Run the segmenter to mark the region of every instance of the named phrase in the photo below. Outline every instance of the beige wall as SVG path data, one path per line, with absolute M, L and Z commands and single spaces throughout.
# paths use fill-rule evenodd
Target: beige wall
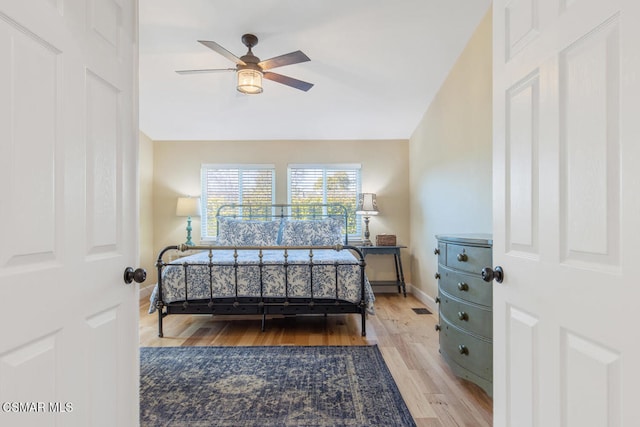
M 409 145 L 411 233 L 412 284 L 419 288 L 418 293 L 430 301 L 437 295 L 437 283 L 433 276 L 437 270 L 437 261 L 433 251 L 436 246 L 435 235 L 449 233 L 491 232 L 492 227 L 492 30 L 491 10 L 489 9 L 412 136 Z
M 380 141 L 247 141 L 235 142 L 215 141 L 211 142 L 159 141 L 154 142 L 154 181 L 153 192 L 154 254 L 165 246 L 182 243 L 185 239 L 186 218 L 175 217 L 176 199 L 182 195 L 200 195 L 200 169 L 202 163 L 261 163 L 274 164 L 276 169 L 276 203 L 287 203 L 287 166 L 291 163 L 358 163 L 362 165 L 362 191 L 377 193 L 380 215 L 371 219 L 370 226 L 371 236 L 382 233 L 397 234 L 399 243 L 409 245 L 409 187 L 408 140 Z M 373 279 L 385 279 L 394 277 L 393 259 L 389 257 L 368 257 L 367 274 Z M 193 221 L 193 240 L 197 243 L 200 238 L 200 219 L 196 217 Z M 409 279 L 410 266 L 407 251 L 403 258 L 404 268 Z
M 144 133 L 140 132 L 139 137 L 139 183 L 140 199 L 139 204 L 139 241 L 140 267 L 145 268 L 147 272 L 147 280 L 141 287 L 149 286 L 155 283 L 157 275 L 155 270 L 153 236 L 154 232 L 153 213 L 153 166 L 154 148 L 153 143 Z

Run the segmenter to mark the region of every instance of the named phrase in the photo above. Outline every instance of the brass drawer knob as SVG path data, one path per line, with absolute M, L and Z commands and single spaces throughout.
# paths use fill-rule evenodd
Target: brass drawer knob
M 440 250 L 437 248 L 434 249 L 434 254 L 437 255 L 441 254 L 440 253 Z
M 436 304 L 440 304 L 441 301 L 439 297 L 436 297 L 435 302 Z
M 438 331 L 442 330 L 441 329 L 440 325 L 438 324 L 435 325 L 435 330 Z
M 469 354 L 469 350 L 468 349 L 465 345 L 462 344 L 458 346 L 459 352 L 459 353 L 463 355 L 467 355 Z
M 467 283 L 463 282 L 459 282 L 457 285 L 457 286 L 459 290 L 464 292 L 469 290 L 469 287 Z
M 434 279 L 440 279 L 440 277 L 441 277 L 439 273 L 435 273 L 434 277 L 436 278 Z
M 458 316 L 459 320 L 464 321 L 468 321 L 468 314 L 466 312 L 462 311 L 460 312 L 458 312 Z
M 466 253 L 464 252 L 457 254 L 457 260 L 460 262 L 466 262 L 468 259 L 468 257 Z

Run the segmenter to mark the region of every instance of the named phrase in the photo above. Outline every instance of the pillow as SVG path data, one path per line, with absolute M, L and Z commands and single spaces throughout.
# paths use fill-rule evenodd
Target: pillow
M 329 218 L 320 220 L 291 220 L 285 221 L 282 232 L 281 245 L 288 246 L 305 246 L 309 245 L 316 246 L 331 246 L 344 243 L 343 226 L 342 221 L 337 218 Z
M 280 226 L 280 220 L 262 221 L 256 221 L 242 220 L 218 217 L 218 244 L 222 246 L 273 246 L 277 245 Z

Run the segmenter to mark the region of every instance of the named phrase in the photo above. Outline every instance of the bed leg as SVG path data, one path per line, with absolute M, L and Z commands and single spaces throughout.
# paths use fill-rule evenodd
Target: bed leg
M 361 315 L 361 321 L 362 329 L 361 334 L 364 338 L 366 335 L 366 313 L 363 311 Z
M 266 313 L 263 313 L 262 318 L 261 331 L 264 332 L 265 332 L 266 326 Z
M 162 308 L 159 308 L 158 311 L 158 337 L 162 338 L 163 336 L 163 321 Z

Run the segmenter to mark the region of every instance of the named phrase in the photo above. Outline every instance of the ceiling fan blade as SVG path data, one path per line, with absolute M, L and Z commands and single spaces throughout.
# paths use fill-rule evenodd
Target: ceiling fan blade
M 264 72 L 264 78 L 298 89 L 306 92 L 314 86 L 313 84 L 303 81 L 286 76 L 281 74 L 270 72 Z
M 294 64 L 303 62 L 310 61 L 310 58 L 305 54 L 300 50 L 275 57 L 259 62 L 258 64 L 263 70 L 267 70 L 282 66 Z
M 176 73 L 183 75 L 191 74 L 195 74 L 214 73 L 219 72 L 236 71 L 236 69 L 234 68 L 227 68 L 225 69 L 208 69 L 186 70 L 177 70 Z
M 228 59 L 237 64 L 242 65 L 246 65 L 246 63 L 232 53 L 227 50 L 215 42 L 211 41 L 198 40 L 198 42 L 218 53 Z

